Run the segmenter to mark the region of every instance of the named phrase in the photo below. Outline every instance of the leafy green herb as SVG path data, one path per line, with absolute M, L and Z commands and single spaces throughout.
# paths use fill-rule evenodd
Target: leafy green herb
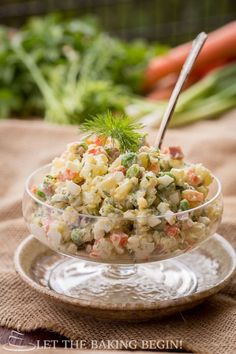
M 106 112 L 108 109 L 114 112 L 125 113 L 126 108 L 142 91 L 145 68 L 150 59 L 166 51 L 166 47 L 159 44 L 155 45 L 146 43 L 143 41 L 127 42 L 109 35 L 102 31 L 95 18 L 87 17 L 79 19 L 65 19 L 56 13 L 43 17 L 35 17 L 29 20 L 22 28 L 15 30 L 0 25 L 0 99 L 1 103 L 0 112 L 0 117 L 15 116 L 45 116 L 48 121 L 64 124 L 78 124 L 93 115 Z M 17 34 L 20 40 L 16 43 L 15 38 Z
M 90 120 L 86 120 L 80 127 L 81 132 L 86 132 L 107 138 L 111 138 L 114 142 L 119 144 L 119 147 L 122 152 L 131 151 L 136 151 L 140 145 L 142 134 L 137 131 L 137 130 L 142 128 L 142 125 L 136 122 L 131 118 L 127 116 L 123 115 L 114 115 L 109 111 L 104 114 L 98 114 L 95 118 Z

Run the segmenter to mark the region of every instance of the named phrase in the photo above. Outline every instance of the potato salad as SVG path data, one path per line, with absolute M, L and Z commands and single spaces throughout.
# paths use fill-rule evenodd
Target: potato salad
M 148 261 L 154 257 L 164 258 L 170 253 L 178 254 L 193 247 L 207 237 L 221 211 L 216 202 L 204 208 L 199 207 L 207 201 L 209 187 L 212 182 L 212 176 L 208 169 L 201 164 L 193 164 L 185 163 L 183 153 L 180 147 L 176 146 L 170 147 L 163 150 L 144 144 L 135 152 L 122 152 L 107 138 L 104 144 L 102 137 L 93 137 L 69 144 L 63 154 L 53 160 L 48 174 L 43 177 L 41 183 L 30 188 L 35 200 L 31 220 L 31 232 L 56 249 L 68 254 L 85 254 L 92 258 L 105 260 L 122 259 L 129 259 L 140 261 Z

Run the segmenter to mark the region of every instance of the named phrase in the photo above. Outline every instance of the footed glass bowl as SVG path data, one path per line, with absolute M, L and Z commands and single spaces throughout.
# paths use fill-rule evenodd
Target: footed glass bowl
M 190 294 L 197 288 L 197 279 L 195 274 L 191 271 L 176 257 L 196 247 L 215 233 L 221 220 L 223 207 L 220 181 L 215 176 L 210 187 L 208 199 L 204 204 L 186 211 L 174 213 L 168 212 L 164 215 L 150 215 L 139 217 L 106 217 L 80 214 L 70 206 L 65 209 L 59 209 L 49 205 L 38 199 L 31 191 L 33 187 L 41 182 L 43 177 L 50 171 L 50 164 L 35 171 L 27 180 L 23 201 L 23 214 L 30 232 L 39 240 L 55 251 L 70 257 L 57 264 L 50 272 L 48 279 L 48 284 L 50 288 L 59 293 L 76 298 L 85 298 L 89 301 L 124 304 L 128 301 L 135 302 L 144 301 L 151 302 L 162 299 L 172 299 Z

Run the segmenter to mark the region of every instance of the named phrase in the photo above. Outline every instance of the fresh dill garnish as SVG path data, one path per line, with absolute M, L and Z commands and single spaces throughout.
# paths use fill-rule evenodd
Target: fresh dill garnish
M 111 138 L 114 142 L 118 142 L 120 150 L 123 152 L 130 151 L 136 151 L 140 146 L 143 136 L 142 134 L 136 131 L 144 127 L 139 123 L 135 122 L 131 117 L 124 115 L 113 115 L 109 110 L 107 113 L 101 114 L 96 115 L 93 119 L 87 120 L 80 126 L 80 131 L 89 133 L 92 135 L 101 136 L 107 138 Z

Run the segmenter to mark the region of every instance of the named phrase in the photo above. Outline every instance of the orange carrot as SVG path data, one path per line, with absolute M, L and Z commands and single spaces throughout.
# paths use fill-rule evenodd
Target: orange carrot
M 160 79 L 157 84 L 154 88 L 147 96 L 148 99 L 156 101 L 161 100 L 165 100 L 169 99 L 173 90 L 178 77 L 178 75 L 173 74 L 169 74 L 171 75 L 168 75 L 164 78 Z M 198 76 L 196 75 L 191 73 L 184 85 L 183 88 L 184 90 L 191 86 L 193 84 L 198 81 Z
M 195 64 L 194 70 L 197 70 L 215 61 L 219 61 L 233 58 L 236 54 L 236 21 L 234 21 L 209 34 L 208 39 L 199 56 Z M 187 56 L 191 48 L 192 43 L 187 43 L 174 48 L 165 55 L 151 60 L 146 70 L 144 84 L 144 89 L 149 90 L 155 85 L 156 81 L 171 73 L 175 73 L 180 71 Z
M 164 100 L 169 98 L 173 89 L 174 86 L 177 80 L 178 76 L 176 73 L 172 73 L 159 80 L 153 89 L 146 97 L 152 100 Z
M 217 60 L 215 60 L 212 62 L 207 64 L 207 62 L 204 66 L 200 67 L 199 67 L 195 70 L 194 68 L 193 70 L 190 75 L 190 76 L 194 75 L 198 77 L 200 79 L 202 78 L 212 71 L 219 68 L 227 65 L 231 63 L 232 62 L 236 61 L 236 57 L 234 57 L 230 58 Z
M 169 99 L 173 90 L 173 87 L 167 87 L 169 88 L 165 88 L 159 89 L 161 88 L 156 89 L 147 95 L 147 98 L 154 101 L 167 100 Z

